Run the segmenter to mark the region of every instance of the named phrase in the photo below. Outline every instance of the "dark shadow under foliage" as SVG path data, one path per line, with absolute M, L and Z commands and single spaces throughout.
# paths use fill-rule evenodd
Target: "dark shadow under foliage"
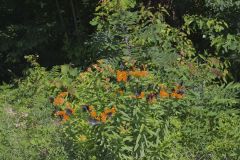
M 27 66 L 24 59 L 24 55 L 35 54 L 39 55 L 40 64 L 47 67 L 71 62 L 72 59 L 75 59 L 74 55 L 85 54 L 80 52 L 76 53 L 74 50 L 69 53 L 69 47 L 74 48 L 77 41 L 79 47 L 84 47 L 84 42 L 88 39 L 90 34 L 94 32 L 94 28 L 90 26 L 89 21 L 93 18 L 93 14 L 98 1 L 94 0 L 89 1 L 83 0 L 79 1 L 75 0 L 65 1 L 56 0 L 52 1 L 44 0 L 39 1 L 33 0 L 30 1 L 26 0 L 22 1 L 10 0 L 7 1 L 1 0 L 0 17 L 1 22 L 0 27 L 0 81 L 8 81 L 17 76 L 21 76 L 22 72 Z

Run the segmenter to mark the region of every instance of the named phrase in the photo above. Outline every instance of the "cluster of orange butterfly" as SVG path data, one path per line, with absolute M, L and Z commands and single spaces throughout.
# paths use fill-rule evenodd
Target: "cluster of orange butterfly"
M 170 97 L 174 98 L 179 99 L 183 98 L 185 88 L 184 87 L 182 83 L 180 83 L 175 86 L 170 93 L 167 90 L 163 85 L 160 85 L 160 88 L 158 92 L 152 93 L 146 95 L 146 100 L 151 103 L 155 101 L 158 97 L 163 98 L 170 98 Z M 132 76 L 140 78 L 142 77 L 146 77 L 148 74 L 147 70 L 146 72 L 146 68 L 144 65 L 144 69 L 140 71 L 139 70 L 135 70 L 135 67 L 131 67 L 134 68 L 133 71 L 117 70 L 116 72 L 117 82 L 121 82 L 126 83 L 128 79 L 128 76 Z M 141 99 L 145 97 L 145 93 L 142 89 L 138 89 L 135 93 L 136 94 L 130 97 L 134 98 Z M 118 93 L 121 95 L 123 95 L 125 89 L 124 84 L 123 84 L 117 92 Z M 125 66 L 123 66 L 119 68 L 123 68 Z
M 120 70 L 117 70 L 116 75 L 117 73 L 117 82 L 127 82 L 128 78 L 128 76 L 141 77 L 145 77 L 149 74 L 148 73 L 146 70 L 146 66 L 144 65 L 141 67 L 144 69 L 140 70 L 136 70 L 135 66 L 131 67 L 133 69 L 130 71 L 123 70 L 124 67 L 126 67 L 122 64 L 124 63 L 121 63 L 120 68 Z
M 111 109 L 107 108 L 105 108 L 103 112 L 102 112 L 98 115 L 95 109 L 92 105 L 83 105 L 82 107 L 83 111 L 88 112 L 90 116 L 89 121 L 89 123 L 93 125 L 102 123 L 106 123 L 107 119 L 113 116 L 116 112 L 116 107 L 112 107 Z
M 72 108 L 71 103 L 65 101 L 65 98 L 70 94 L 67 92 L 62 92 L 60 93 L 53 99 L 51 101 L 53 104 L 55 108 L 54 114 L 57 116 L 59 116 L 62 120 L 67 121 L 70 117 L 71 116 L 75 113 L 75 109 Z M 62 105 L 65 104 L 65 108 L 64 110 L 59 107 L 60 106 Z
M 70 94 L 67 92 L 60 92 L 54 99 L 50 99 L 53 104 L 55 108 L 54 115 L 59 116 L 63 121 L 67 121 L 70 117 L 70 116 L 74 115 L 75 111 L 76 110 L 71 107 L 71 103 L 65 101 L 66 97 Z M 116 107 L 112 107 L 111 109 L 107 108 L 105 108 L 103 112 L 102 112 L 98 115 L 96 111 L 92 105 L 83 105 L 82 107 L 83 111 L 86 111 L 90 114 L 89 121 L 90 124 L 95 124 L 104 123 L 106 122 L 108 118 L 112 117 L 116 112 Z M 62 108 L 58 107 L 63 105 L 65 105 L 65 109 L 60 109 Z
M 176 84 L 174 88 L 173 88 L 170 93 L 164 85 L 160 85 L 158 91 L 150 93 L 148 92 L 144 92 L 142 88 L 138 88 L 134 95 L 131 96 L 131 98 L 141 99 L 146 98 L 147 102 L 150 103 L 157 102 L 155 101 L 159 98 L 173 98 L 180 99 L 184 97 L 184 91 L 185 89 L 182 83 L 178 84 Z M 71 108 L 71 103 L 65 101 L 66 97 L 70 94 L 67 92 L 60 92 L 56 97 L 51 100 L 55 108 L 54 115 L 59 116 L 62 120 L 66 121 L 75 113 L 75 109 Z M 149 74 L 146 70 L 146 66 L 144 65 L 143 65 L 141 70 L 136 70 L 135 67 L 132 67 L 131 71 L 128 71 L 124 70 L 125 66 L 121 64 L 120 69 L 116 71 L 116 81 L 120 84 L 120 88 L 117 92 L 121 95 L 123 95 L 126 90 L 125 88 L 125 84 L 128 80 L 129 76 L 133 76 L 139 78 L 145 77 Z M 94 125 L 97 124 L 104 123 L 106 122 L 108 118 L 112 117 L 116 112 L 116 108 L 112 107 L 111 109 L 107 108 L 102 112 L 98 114 L 92 105 L 83 105 L 82 107 L 83 111 L 87 111 L 89 114 L 89 123 Z M 95 64 L 95 65 L 91 66 L 98 71 L 102 73 L 104 69 Z M 65 105 L 65 109 L 61 109 L 59 106 Z M 113 73 L 115 72 L 110 67 L 110 72 Z M 91 72 L 92 70 L 88 68 L 87 70 Z
M 160 98 L 169 98 L 182 99 L 184 97 L 185 87 L 181 84 L 177 84 L 172 90 L 170 93 L 167 89 L 167 88 L 162 85 L 160 85 L 161 87 L 157 90 L 159 91 L 150 93 L 148 91 L 148 94 L 142 90 L 141 89 L 135 92 L 135 95 L 131 96 L 132 98 L 141 99 L 146 98 L 147 102 L 151 103 L 156 102 L 157 99 Z M 122 93 L 123 95 L 123 90 Z

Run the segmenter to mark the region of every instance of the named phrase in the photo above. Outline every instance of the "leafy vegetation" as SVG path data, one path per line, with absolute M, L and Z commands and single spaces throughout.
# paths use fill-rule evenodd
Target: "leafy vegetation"
M 62 6 L 59 1 L 51 2 L 41 2 L 27 1 L 22 2 L 24 6 L 41 4 L 46 13 L 60 16 L 60 20 L 55 22 L 52 15 L 48 18 L 36 19 L 44 24 L 49 20 L 55 23 L 49 29 L 53 31 L 62 31 L 45 47 L 44 43 L 30 39 L 35 45 L 28 50 L 36 51 L 53 46 L 62 48 L 57 50 L 67 54 L 63 56 L 69 60 L 71 64 L 56 65 L 49 69 L 42 66 L 41 61 L 42 54 L 24 56 L 28 69 L 24 70 L 22 78 L 12 79 L 12 83 L 0 85 L 0 105 L 0 159 L 81 159 L 85 160 L 120 159 L 168 159 L 172 160 L 203 159 L 217 160 L 222 159 L 239 159 L 240 155 L 240 112 L 239 107 L 240 85 L 238 81 L 239 70 L 236 66 L 239 62 L 239 27 L 234 17 L 238 15 L 239 1 L 205 1 L 201 0 L 193 1 L 185 0 L 180 3 L 175 1 L 156 1 L 152 2 L 129 0 L 104 0 L 99 2 L 97 6 L 87 1 L 83 1 L 88 12 L 84 13 L 76 10 L 85 6 L 72 6 L 77 2 L 73 0 L 62 4 L 70 4 L 70 10 L 65 8 L 59 13 L 59 9 L 53 11 L 52 6 Z M 8 49 L 0 51 L 0 56 L 4 55 L 16 57 L 18 51 L 22 57 L 28 49 L 23 46 L 17 49 L 12 48 L 18 40 L 9 38 L 12 42 Z M 80 16 L 88 15 L 89 22 L 95 30 L 89 29 L 89 24 L 76 24 L 76 13 Z M 66 25 L 72 13 L 75 36 L 71 35 Z M 50 35 L 39 34 L 47 44 L 52 39 Z M 4 2 L 4 6 L 12 6 L 18 3 Z M 0 27 L 0 35 L 6 35 L 6 30 Z M 13 34 L 21 37 L 22 31 L 17 33 L 13 30 Z M 4 64 L 10 65 L 11 57 L 9 62 L 4 60 Z M 28 24 L 40 25 L 34 21 Z M 60 30 L 58 24 L 64 24 Z M 44 25 L 42 32 L 47 31 Z M 5 74 L 8 67 L 3 68 Z M 95 15 L 90 22 L 91 15 Z M 95 11 L 89 10 L 96 7 Z
M 59 122 L 51 118 L 52 111 L 50 107 L 47 107 L 49 94 L 51 93 L 51 89 L 48 78 L 51 76 L 44 69 L 40 67 L 36 67 L 28 71 L 29 76 L 25 79 L 18 82 L 16 87 L 15 85 L 7 86 L 1 86 L 1 94 L 0 98 L 1 106 L 0 114 L 1 122 L 0 133 L 1 137 L 0 156 L 1 159 L 60 159 L 66 159 L 67 155 L 64 150 L 64 146 L 62 142 L 61 135 L 62 134 L 59 127 Z

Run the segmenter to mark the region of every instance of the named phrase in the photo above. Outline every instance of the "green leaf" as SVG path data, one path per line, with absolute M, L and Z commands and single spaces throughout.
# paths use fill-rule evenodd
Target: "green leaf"
M 141 138 L 141 134 L 138 134 L 136 141 L 135 148 L 134 146 L 134 151 L 136 151 L 139 147 L 139 142 Z
M 69 65 L 62 65 L 61 68 L 61 73 L 63 74 L 67 74 L 68 73 L 70 69 Z

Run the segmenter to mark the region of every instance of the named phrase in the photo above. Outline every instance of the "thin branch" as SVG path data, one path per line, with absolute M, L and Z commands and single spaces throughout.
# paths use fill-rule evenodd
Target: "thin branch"
M 76 14 L 73 2 L 73 0 L 70 0 L 71 8 L 74 22 L 75 30 L 78 35 L 78 30 L 77 21 Z

